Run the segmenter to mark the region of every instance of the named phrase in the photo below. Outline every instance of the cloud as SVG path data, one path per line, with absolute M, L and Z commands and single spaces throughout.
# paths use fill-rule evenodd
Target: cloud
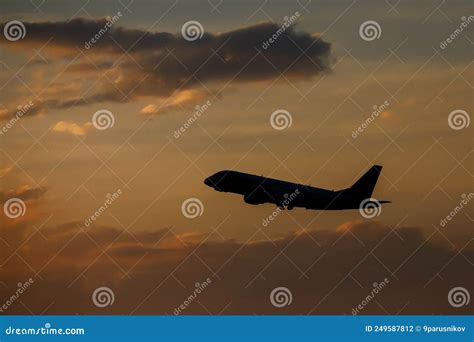
M 7 166 L 0 168 L 0 178 L 2 178 L 7 175 L 14 169 L 13 165 L 8 165 L 10 166 Z
M 13 197 L 22 199 L 24 201 L 31 201 L 41 199 L 47 189 L 45 188 L 35 187 L 33 188 L 28 185 L 22 185 L 16 189 L 8 191 L 0 190 L 0 203 L 2 203 L 8 199 Z
M 21 243 L 24 238 L 24 234 L 36 224 L 41 225 L 40 218 L 44 219 L 43 215 L 40 211 L 47 188 L 41 187 L 32 187 L 28 185 L 22 185 L 15 189 L 9 190 L 0 189 L 0 205 L 1 209 L 0 216 L 0 251 L 6 247 Z M 24 209 L 20 209 L 21 205 L 16 200 L 12 206 L 6 206 L 7 200 L 18 198 L 25 203 Z M 14 214 L 21 213 L 22 215 L 15 219 L 8 217 L 6 213 L 12 213 Z
M 219 84 L 219 90 L 214 96 L 222 95 L 229 83 L 262 81 L 276 79 L 284 75 L 286 79 L 307 80 L 324 72 L 330 71 L 331 57 L 331 45 L 315 34 L 297 31 L 295 26 L 291 26 L 282 31 L 280 24 L 269 22 L 260 23 L 221 33 L 206 32 L 201 39 L 191 42 L 184 39 L 178 34 L 163 32 L 152 32 L 121 27 L 117 24 L 105 32 L 90 49 L 85 49 L 83 45 L 105 26 L 106 20 L 73 19 L 69 21 L 25 23 L 27 34 L 24 39 L 12 42 L 0 36 L 0 46 L 11 49 L 19 53 L 29 48 L 44 46 L 43 52 L 48 55 L 48 60 L 77 59 L 69 65 L 54 80 L 31 116 L 42 108 L 55 109 L 104 102 L 126 102 L 144 98 L 170 99 L 171 104 L 161 110 L 168 111 L 177 108 L 172 102 L 188 91 L 195 89 L 208 91 Z M 81 90 L 66 94 L 55 84 L 77 82 L 78 71 L 81 75 Z M 276 40 L 265 49 L 262 44 L 277 32 L 281 33 Z M 35 68 L 52 68 L 48 65 L 36 65 Z M 124 50 L 128 51 L 128 56 L 122 58 Z
M 143 114 L 162 114 L 167 113 L 174 110 L 181 109 L 188 109 L 191 105 L 199 102 L 206 98 L 206 94 L 202 91 L 190 90 L 185 90 L 177 93 L 160 104 L 150 104 L 144 107 L 140 112 Z
M 79 125 L 73 122 L 59 121 L 52 127 L 53 131 L 63 133 L 65 133 L 77 136 L 83 136 L 93 127 L 92 123 L 88 122 L 82 125 Z
M 474 252 L 472 244 L 460 251 L 425 239 L 420 229 L 412 227 L 395 228 L 376 222 L 346 222 L 343 229 L 299 231 L 277 238 L 246 243 L 230 240 L 214 240 L 207 234 L 193 232 L 177 235 L 173 234 L 173 228 L 149 231 L 125 231 L 111 227 L 97 226 L 85 227 L 80 221 L 54 227 L 44 227 L 38 232 L 24 228 L 23 235 L 0 250 L 0 262 L 2 266 L 2 280 L 7 287 L 0 287 L 0 298 L 8 298 L 16 288 L 16 284 L 32 277 L 35 284 L 21 298 L 23 305 L 15 305 L 8 309 L 8 314 L 28 314 L 26 307 L 34 313 L 61 314 L 173 314 L 174 310 L 190 296 L 197 284 L 211 278 L 212 282 L 182 313 L 189 314 L 231 314 L 348 314 L 371 293 L 374 284 L 389 279 L 388 285 L 362 310 L 360 314 L 468 314 L 469 307 L 454 309 L 446 302 L 447 294 L 453 286 L 463 286 L 472 291 L 473 278 L 472 263 Z M 96 307 L 91 300 L 92 291 L 101 286 L 112 288 L 116 300 L 112 306 L 102 309 Z M 276 309 L 269 300 L 270 292 L 277 286 L 287 287 L 292 292 L 293 300 L 290 306 Z

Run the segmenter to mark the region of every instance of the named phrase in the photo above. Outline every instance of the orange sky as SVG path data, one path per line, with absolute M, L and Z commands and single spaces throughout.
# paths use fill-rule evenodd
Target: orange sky
M 0 293 L 8 295 L 15 283 L 32 275 L 61 294 L 51 312 L 65 312 L 71 293 L 89 295 L 90 289 L 106 282 L 119 288 L 149 294 L 161 281 L 171 299 L 159 313 L 171 313 L 190 285 L 211 275 L 222 288 L 209 295 L 210 313 L 217 313 L 230 301 L 229 313 L 267 312 L 265 308 L 245 310 L 244 306 L 280 282 L 292 284 L 300 297 L 291 313 L 306 313 L 317 303 L 334 286 L 343 293 L 377 281 L 366 264 L 350 283 L 339 282 L 355 264 L 347 260 L 336 266 L 339 257 L 350 258 L 350 253 L 338 247 L 318 272 L 309 268 L 312 278 L 334 267 L 338 271 L 312 292 L 313 278 L 306 280 L 304 270 L 341 237 L 361 258 L 389 232 L 391 236 L 381 264 L 380 277 L 386 272 L 400 284 L 386 300 L 392 314 L 425 288 L 431 277 L 444 270 L 452 276 L 441 276 L 426 293 L 434 296 L 472 273 L 472 202 L 468 202 L 446 225 L 441 223 L 473 190 L 472 124 L 454 128 L 449 113 L 469 121 L 473 109 L 472 30 L 470 26 L 443 49 L 440 45 L 461 25 L 470 5 L 463 0 L 456 6 L 437 7 L 425 2 L 402 2 L 394 7 L 378 2 L 315 2 L 305 6 L 278 1 L 260 8 L 255 4 L 222 4 L 217 12 L 207 3 L 168 2 L 152 5 L 134 1 L 131 13 L 120 5 L 90 4 L 83 8 L 74 3 L 44 4 L 41 15 L 26 1 L 5 2 L 0 5 L 2 33 L 5 23 L 18 19 L 26 25 L 25 38 L 12 41 L 1 35 L 0 47 L 2 100 L 0 106 L 0 201 L 19 198 L 25 203 L 26 214 L 17 218 L 1 216 L 2 273 L 6 274 Z M 374 163 L 384 167 L 373 197 L 391 201 L 374 220 L 365 220 L 357 210 L 326 212 L 297 209 L 281 213 L 268 227 L 261 224 L 276 209 L 271 205 L 248 206 L 239 195 L 218 193 L 203 184 L 204 178 L 222 169 L 232 169 L 332 189 L 348 187 Z M 303 259 L 296 253 L 280 254 L 272 269 L 272 248 L 298 237 L 302 231 L 323 241 L 317 254 L 301 236 Z M 153 305 L 144 294 L 112 309 L 117 313 L 153 313 Z M 85 39 L 119 10 L 123 15 L 90 49 L 84 48 Z M 297 12 L 296 24 L 266 50 L 259 43 Z M 195 19 L 203 26 L 203 36 L 195 41 L 184 40 L 180 32 L 184 23 Z M 270 115 L 281 108 L 291 115 L 291 126 L 280 131 L 271 127 Z M 426 240 L 426 249 L 399 279 L 392 272 Z M 364 41 L 358 32 L 361 24 L 372 19 L 380 25 L 380 37 Z M 319 313 L 351 313 L 331 292 Z M 191 219 L 182 214 L 182 203 L 192 197 L 202 202 L 201 215 Z M 39 286 L 29 306 L 35 314 L 47 307 Z M 411 287 L 404 283 L 427 261 L 427 272 Z M 90 224 L 85 222 L 116 192 L 118 197 Z M 96 112 L 105 113 L 107 129 L 93 119 Z M 398 228 L 410 242 L 395 247 Z M 234 288 L 227 267 L 243 277 Z M 436 301 L 429 310 L 438 313 L 448 310 Z M 92 313 L 89 303 L 77 309 L 78 313 Z M 182 263 L 186 270 L 179 276 L 171 272 Z M 11 122 L 20 105 L 26 114 Z M 414 303 L 407 312 L 425 314 Z M 354 132 L 370 117 L 370 123 L 355 136 Z M 205 268 L 194 273 L 189 260 Z M 202 242 L 202 255 L 191 253 Z M 454 261 L 446 269 L 442 267 L 452 256 Z M 441 253 L 434 261 L 428 257 L 434 252 Z M 384 104 L 383 110 L 374 115 L 373 110 Z M 146 278 L 144 289 L 136 283 Z

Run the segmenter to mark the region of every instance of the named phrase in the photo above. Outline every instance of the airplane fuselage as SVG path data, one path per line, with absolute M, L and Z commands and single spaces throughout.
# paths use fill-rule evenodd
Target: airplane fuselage
M 308 209 L 327 210 L 358 209 L 361 202 L 366 198 L 365 194 L 355 191 L 351 188 L 335 191 L 269 178 L 236 171 L 224 170 L 217 173 L 207 178 L 204 183 L 218 191 L 239 194 L 243 196 L 245 202 L 254 205 L 266 203 L 272 203 L 278 206 L 290 209 L 294 207 L 300 207 Z

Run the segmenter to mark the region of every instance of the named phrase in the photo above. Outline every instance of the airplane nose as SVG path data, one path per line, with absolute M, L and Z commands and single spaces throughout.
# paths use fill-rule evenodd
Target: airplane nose
M 205 185 L 212 187 L 210 177 L 209 177 L 205 179 L 204 182 Z

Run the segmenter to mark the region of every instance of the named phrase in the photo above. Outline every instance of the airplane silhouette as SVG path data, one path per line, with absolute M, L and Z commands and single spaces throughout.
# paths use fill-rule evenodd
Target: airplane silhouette
M 271 203 L 276 205 L 281 208 L 290 210 L 296 207 L 319 210 L 334 210 L 359 209 L 364 201 L 369 201 L 373 207 L 378 207 L 383 203 L 390 203 L 390 201 L 379 201 L 371 198 L 375 186 L 382 168 L 380 165 L 374 165 L 359 179 L 350 187 L 342 190 L 335 191 L 264 177 L 236 171 L 228 170 L 220 171 L 205 179 L 204 183 L 209 186 L 220 192 L 229 192 L 242 195 L 245 202 L 249 204 L 256 205 L 266 203 Z

